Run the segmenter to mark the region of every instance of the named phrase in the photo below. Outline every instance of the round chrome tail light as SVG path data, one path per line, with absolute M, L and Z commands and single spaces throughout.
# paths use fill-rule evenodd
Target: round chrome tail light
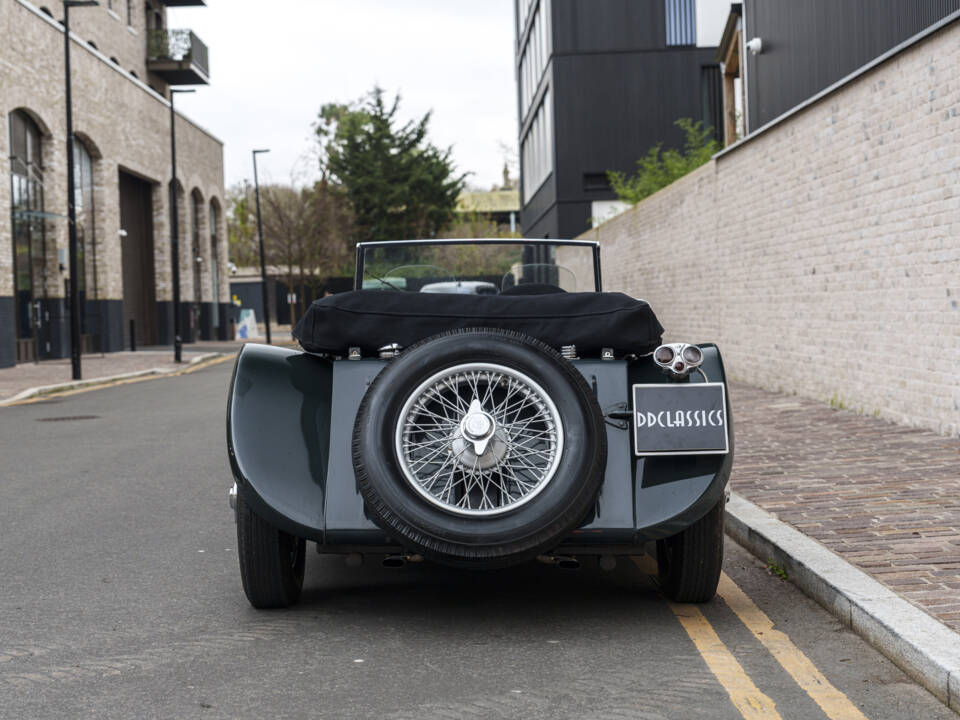
M 675 357 L 675 352 L 673 348 L 668 345 L 660 345 L 655 351 L 654 358 L 657 363 L 663 366 L 669 366 Z
M 697 346 L 691 345 L 686 345 L 683 349 L 681 355 L 686 364 L 692 366 L 697 366 L 703 361 L 703 355 L 701 350 Z
M 672 343 L 658 346 L 653 354 L 654 361 L 666 372 L 676 377 L 685 377 L 692 371 L 698 368 L 703 361 L 703 353 L 699 347 L 684 343 Z

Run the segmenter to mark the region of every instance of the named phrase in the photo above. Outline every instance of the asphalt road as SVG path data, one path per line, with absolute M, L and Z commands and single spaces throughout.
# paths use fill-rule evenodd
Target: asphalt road
M 0 410 L 0 718 L 146 717 L 479 718 L 650 718 L 732 720 L 743 717 L 917 719 L 957 717 L 812 602 L 728 540 L 723 597 L 701 607 L 670 605 L 658 594 L 655 582 L 634 563 L 622 562 L 610 573 L 591 567 L 572 572 L 538 564 L 478 575 L 423 564 L 393 571 L 372 563 L 348 569 L 340 559 L 309 554 L 303 604 L 289 611 L 257 612 L 244 599 L 237 565 L 235 527 L 225 496 L 231 478 L 225 454 L 223 423 L 229 362 L 178 377 L 153 379 Z

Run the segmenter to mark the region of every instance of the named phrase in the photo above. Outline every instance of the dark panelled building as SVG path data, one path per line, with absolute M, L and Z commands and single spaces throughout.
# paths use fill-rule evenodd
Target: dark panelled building
M 685 137 L 674 121 L 685 116 L 719 129 L 722 121 L 721 85 L 715 50 L 730 3 L 711 0 L 516 0 L 518 90 L 520 133 L 522 226 L 526 237 L 575 237 L 590 228 L 596 202 L 616 199 L 606 179 L 606 170 L 634 171 L 637 159 L 658 143 L 679 148 Z M 716 25 L 711 46 L 698 46 L 699 22 Z
M 904 41 L 960 9 L 960 0 L 785 0 L 745 0 L 742 4 L 743 44 L 757 37 L 761 42 L 760 53 L 740 50 L 746 63 L 745 91 L 747 133 L 752 132 Z

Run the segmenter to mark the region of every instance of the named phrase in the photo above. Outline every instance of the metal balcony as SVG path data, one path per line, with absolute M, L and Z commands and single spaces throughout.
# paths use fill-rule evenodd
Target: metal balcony
M 152 29 L 147 34 L 147 69 L 158 75 L 171 85 L 187 85 L 208 84 L 209 78 L 208 47 L 191 30 Z

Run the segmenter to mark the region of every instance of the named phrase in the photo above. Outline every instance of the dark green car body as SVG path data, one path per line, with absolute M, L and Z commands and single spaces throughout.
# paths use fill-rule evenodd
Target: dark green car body
M 227 414 L 227 445 L 237 490 L 256 513 L 287 533 L 316 542 L 323 553 L 401 552 L 402 546 L 378 527 L 369 516 L 355 478 L 352 445 L 356 414 L 368 385 L 390 360 L 376 359 L 338 359 L 293 350 L 248 343 L 238 355 L 230 387 Z M 592 511 L 555 551 L 561 554 L 631 554 L 648 541 L 675 535 L 702 517 L 722 499 L 733 462 L 733 434 L 729 397 L 725 395 L 729 450 L 726 454 L 677 455 L 648 457 L 634 455 L 631 387 L 636 384 L 672 382 L 648 356 L 631 359 L 584 359 L 570 360 L 589 383 L 605 416 L 608 453 L 602 488 Z M 691 374 L 681 382 L 725 382 L 722 359 L 716 346 L 702 343 L 702 373 Z

